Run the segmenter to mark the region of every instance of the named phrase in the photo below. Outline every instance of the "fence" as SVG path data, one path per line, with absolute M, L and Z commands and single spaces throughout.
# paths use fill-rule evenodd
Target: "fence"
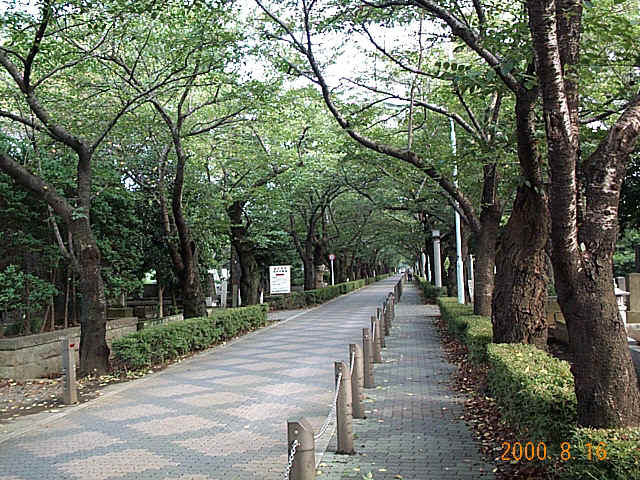
M 385 343 L 384 337 L 389 335 L 395 318 L 395 305 L 402 297 L 402 285 L 405 280 L 404 274 L 395 285 L 393 291 L 386 296 L 381 307 L 376 308 L 376 314 L 371 317 L 370 328 L 362 328 L 362 347 L 357 344 L 349 344 L 349 367 L 343 362 L 335 362 L 334 367 L 335 380 L 333 401 L 328 415 L 316 434 L 307 418 L 289 419 L 287 423 L 288 460 L 282 480 L 315 480 L 315 441 L 324 436 L 335 418 L 337 434 L 337 453 L 346 454 L 355 454 L 352 426 L 352 418 L 365 418 L 364 403 L 364 389 L 375 388 L 373 364 L 383 362 L 381 350 Z

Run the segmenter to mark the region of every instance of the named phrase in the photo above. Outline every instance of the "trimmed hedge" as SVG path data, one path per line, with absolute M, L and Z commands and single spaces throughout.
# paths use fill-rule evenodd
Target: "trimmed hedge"
M 488 363 L 488 387 L 506 419 L 517 430 L 524 441 L 543 441 L 549 446 L 549 455 L 557 460 L 560 450 L 560 444 L 567 441 L 570 445 L 571 460 L 558 463 L 557 477 L 564 479 L 588 478 L 596 480 L 640 480 L 640 429 L 595 429 L 577 428 L 577 402 L 574 390 L 574 383 L 569 364 L 550 355 L 530 345 L 516 344 L 492 344 L 492 326 L 489 318 L 473 315 L 471 306 L 458 304 L 455 298 L 439 297 L 437 301 L 449 331 L 468 346 L 470 361 Z M 603 447 L 606 452 L 606 459 L 598 460 L 598 453 L 602 457 Z
M 534 441 L 564 442 L 569 440 L 573 427 L 577 422 L 577 403 L 574 391 L 574 383 L 568 362 L 557 359 L 532 345 L 516 344 L 490 344 L 487 349 L 487 357 L 489 366 L 488 385 L 507 420 L 513 425 L 529 440 Z
M 338 284 L 318 289 L 309 290 L 302 292 L 293 292 L 289 294 L 274 296 L 269 296 L 264 299 L 269 305 L 271 310 L 299 309 L 304 307 L 323 303 L 336 297 L 345 294 L 363 287 L 366 285 L 388 278 L 388 273 L 367 278 Z
M 346 282 L 318 289 L 308 290 L 304 292 L 306 299 L 307 305 L 311 305 L 323 303 L 340 295 L 345 294 L 363 287 L 366 285 L 366 279 L 356 280 L 357 281 Z
M 422 290 L 424 299 L 426 303 L 432 304 L 437 302 L 438 297 L 446 296 L 447 292 L 447 287 L 436 287 L 427 281 L 425 278 L 416 276 L 416 281 Z
M 473 363 L 482 363 L 487 361 L 487 347 L 492 341 L 492 325 L 491 320 L 487 317 L 474 315 L 464 316 L 467 323 L 467 327 L 464 332 L 464 336 L 463 340 L 466 344 L 468 348 L 469 358 Z
M 473 315 L 473 309 L 470 305 L 458 303 L 456 298 L 450 297 L 437 297 L 437 303 L 440 309 L 441 317 L 446 323 L 449 333 L 455 336 L 462 341 L 464 341 L 464 332 L 467 327 L 467 321 L 466 317 Z
M 269 304 L 269 308 L 271 311 L 278 310 L 290 310 L 304 308 L 307 304 L 304 292 L 292 292 L 289 294 L 266 296 L 265 295 L 264 302 Z
M 115 365 L 128 369 L 139 369 L 174 359 L 187 353 L 205 349 L 213 345 L 232 338 L 237 335 L 260 327 L 266 324 L 268 305 L 257 305 L 239 308 L 215 310 L 208 318 L 194 318 L 165 325 L 156 326 L 127 335 L 113 341 L 112 350 Z
M 571 460 L 564 462 L 563 469 L 560 473 L 560 477 L 566 480 L 580 478 L 603 480 L 640 480 L 640 429 L 595 429 L 579 428 L 574 431 L 571 443 Z M 606 451 L 606 458 L 600 460 L 603 456 Z
M 488 317 L 473 315 L 473 309 L 470 305 L 458 303 L 456 298 L 448 297 L 438 297 L 437 302 L 440 308 L 441 316 L 446 322 L 449 333 L 455 336 L 461 341 L 467 345 L 469 353 L 469 357 L 472 362 L 477 363 L 486 361 L 486 350 L 487 346 L 492 340 L 492 326 L 491 321 Z

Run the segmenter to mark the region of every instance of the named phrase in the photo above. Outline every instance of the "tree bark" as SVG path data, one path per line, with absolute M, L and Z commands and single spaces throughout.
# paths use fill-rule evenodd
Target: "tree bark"
M 106 343 L 106 301 L 103 281 L 100 270 L 101 254 L 91 230 L 88 219 L 81 218 L 72 222 L 70 227 L 74 240 L 74 247 L 80 267 L 78 271 L 79 280 L 81 337 L 80 344 L 80 375 L 103 374 L 108 371 L 110 351 Z
M 528 0 L 527 4 L 536 59 L 536 68 L 542 91 L 551 178 L 552 257 L 559 302 L 566 320 L 574 361 L 572 368 L 578 405 L 578 421 L 580 425 L 598 428 L 640 426 L 640 386 L 631 358 L 624 329 L 614 297 L 612 260 L 617 236 L 619 195 L 627 161 L 640 135 L 640 95 L 633 100 L 595 151 L 582 166 L 585 184 L 585 216 L 579 215 L 578 168 L 580 164 L 580 142 L 577 125 L 577 92 L 574 68 L 578 60 L 582 3 L 572 0 L 548 0 L 536 1 Z
M 519 160 L 524 183 L 518 187 L 511 214 L 500 240 L 496 256 L 496 274 L 492 318 L 494 343 L 524 343 L 533 344 L 542 349 L 546 349 L 548 329 L 544 308 L 546 300 L 548 274 L 545 248 L 549 238 L 549 215 L 542 174 L 541 159 L 537 149 L 537 141 L 535 137 L 535 124 L 534 107 L 538 91 L 520 89 L 516 97 L 516 124 Z
M 492 302 L 494 291 L 495 278 L 494 271 L 496 263 L 496 247 L 501 211 L 495 204 L 490 206 L 483 207 L 480 218 L 481 228 L 477 238 L 475 254 L 474 271 L 474 314 L 492 317 Z
M 260 272 L 259 265 L 256 259 L 255 252 L 255 246 L 249 237 L 249 233 L 247 228 L 243 221 L 243 213 L 245 202 L 240 200 L 235 200 L 229 207 L 227 211 L 231 225 L 231 243 L 236 252 L 240 269 L 239 288 L 243 305 L 253 305 L 259 303 Z
M 544 311 L 547 293 L 547 265 L 545 247 L 547 241 L 548 217 L 540 212 L 546 211 L 546 204 L 542 198 L 525 185 L 518 188 L 511 215 L 500 240 L 496 256 L 496 268 L 495 287 L 493 297 L 493 342 L 498 343 L 520 343 L 533 344 L 542 349 L 546 349 L 548 327 Z

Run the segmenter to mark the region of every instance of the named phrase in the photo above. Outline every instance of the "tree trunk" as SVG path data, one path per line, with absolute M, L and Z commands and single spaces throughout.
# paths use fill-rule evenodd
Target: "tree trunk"
M 614 297 L 612 264 L 617 234 L 619 196 L 627 162 L 640 134 L 640 95 L 632 100 L 594 152 L 581 167 L 585 182 L 585 216 L 578 214 L 577 170 L 580 164 L 580 144 L 578 122 L 578 86 L 573 67 L 578 64 L 580 39 L 582 4 L 575 0 L 549 0 L 535 1 L 527 0 L 527 4 L 536 59 L 536 69 L 542 92 L 551 179 L 552 258 L 559 302 L 565 317 L 574 358 L 573 370 L 578 408 L 578 423 L 583 426 L 603 428 L 640 426 L 640 385 L 632 362 L 624 328 Z
M 478 230 L 474 232 L 477 236 L 475 269 L 474 276 L 474 314 L 492 317 L 492 302 L 495 280 L 496 245 L 497 241 L 499 226 L 502 214 L 502 208 L 497 196 L 498 180 L 497 163 L 489 163 L 483 166 L 483 184 L 482 203 Z
M 101 255 L 90 227 L 88 218 L 82 218 L 73 221 L 70 227 L 74 241 L 74 249 L 78 259 L 79 269 L 77 273 L 79 277 L 80 309 L 80 319 L 81 331 L 79 372 L 81 376 L 92 374 L 105 374 L 109 368 L 109 349 L 106 342 L 106 302 L 103 279 L 101 275 Z
M 103 280 L 101 274 L 101 254 L 90 225 L 92 171 L 91 170 L 91 150 L 76 139 L 63 135 L 78 155 L 77 180 L 77 208 L 73 209 L 66 199 L 58 195 L 53 187 L 29 172 L 22 166 L 0 151 L 0 168 L 42 200 L 47 202 L 64 221 L 68 227 L 73 239 L 73 246 L 65 247 L 63 252 L 72 262 L 74 272 L 79 276 L 80 284 L 81 310 L 80 314 L 81 334 L 79 375 L 92 373 L 103 374 L 107 372 L 109 367 L 109 349 L 106 343 L 106 303 Z M 75 301 L 75 277 L 73 297 Z M 74 315 L 78 314 L 74 304 Z
M 545 247 L 548 235 L 548 216 L 541 213 L 546 211 L 546 202 L 528 187 L 522 186 L 518 188 L 510 218 L 501 237 L 496 257 L 496 266 L 497 270 L 493 300 L 493 342 L 498 343 L 520 343 L 533 344 L 542 349 L 546 349 L 548 327 L 544 310 L 547 296 L 547 265 Z
M 538 150 L 535 126 L 536 122 L 534 109 L 538 94 L 537 90 L 527 90 L 521 87 L 516 96 L 516 129 L 519 161 L 524 183 L 518 187 L 509 220 L 502 234 L 496 256 L 496 274 L 492 318 L 494 343 L 529 343 L 546 350 L 548 327 L 544 310 L 548 277 L 546 255 L 550 226 L 548 206 L 542 172 L 542 160 Z
M 309 253 L 305 253 L 312 249 L 308 248 L 305 248 L 305 252 L 301 259 L 303 263 L 304 267 L 304 290 L 311 290 L 315 288 L 314 264 L 312 255 Z
M 597 277 L 591 278 L 585 275 L 569 288 L 563 279 L 558 286 L 558 299 L 567 323 L 570 346 L 573 353 L 572 373 L 575 379 L 575 390 L 578 403 L 578 420 L 581 425 L 596 428 L 607 428 L 640 425 L 640 397 L 638 380 L 629 351 L 626 332 L 620 317 L 613 290 L 613 275 L 603 268 Z
M 474 270 L 474 313 L 478 315 L 483 315 L 488 317 L 492 317 L 492 302 L 494 291 L 495 276 L 494 271 L 496 264 L 496 246 L 501 215 L 500 209 L 495 205 L 483 208 L 480 219 L 481 227 L 477 240 L 475 255 Z
M 253 305 L 259 303 L 260 272 L 258 263 L 255 256 L 255 247 L 249 236 L 249 232 L 243 222 L 244 201 L 236 201 L 231 204 L 227 211 L 231 224 L 231 242 L 236 253 L 239 265 L 239 283 L 240 295 L 243 305 Z
M 184 318 L 201 317 L 207 317 L 205 298 L 200 279 L 197 247 L 183 213 L 182 202 L 182 196 L 184 177 L 184 161 L 179 158 L 174 186 L 172 205 L 173 215 L 178 234 L 180 255 L 182 262 L 182 269 L 178 272 L 183 300 L 183 312 Z
M 245 245 L 239 246 L 236 243 L 236 248 L 239 254 L 238 256 L 241 270 L 240 285 L 240 292 L 243 305 L 254 305 L 259 303 L 260 271 L 258 263 L 252 250 L 245 248 Z
M 185 264 L 185 269 L 180 276 L 180 282 L 183 301 L 183 312 L 184 318 L 203 317 L 207 317 L 206 303 L 205 305 L 204 294 L 200 280 L 199 268 L 196 257 L 196 253 L 194 250 L 192 260 Z M 194 248 L 195 251 L 195 243 Z

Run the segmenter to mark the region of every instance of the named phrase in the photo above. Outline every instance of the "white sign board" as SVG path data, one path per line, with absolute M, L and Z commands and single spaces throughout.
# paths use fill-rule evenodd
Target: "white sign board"
M 290 265 L 284 266 L 269 266 L 270 278 L 270 294 L 286 294 L 291 292 L 290 271 Z

